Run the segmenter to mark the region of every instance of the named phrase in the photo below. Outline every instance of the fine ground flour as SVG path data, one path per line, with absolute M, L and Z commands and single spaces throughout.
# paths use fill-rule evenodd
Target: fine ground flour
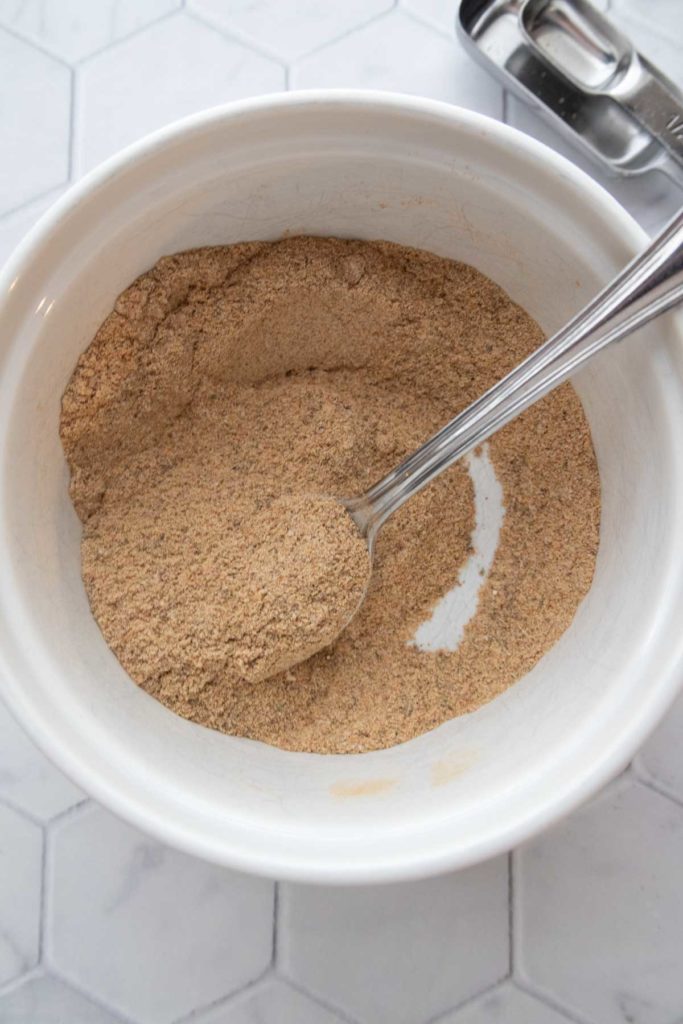
M 290 670 L 262 679 L 273 666 L 249 639 L 240 587 L 249 564 L 239 561 L 250 544 L 255 548 L 310 495 L 358 495 L 535 348 L 543 338 L 539 327 L 493 283 L 470 267 L 393 244 L 303 237 L 189 251 L 164 258 L 125 291 L 79 361 L 62 401 L 61 437 L 71 470 L 71 494 L 83 526 L 83 576 L 91 607 L 106 640 L 134 681 L 174 711 L 203 725 L 295 750 L 342 753 L 378 749 L 402 742 L 487 702 L 531 669 L 567 628 L 592 579 L 598 542 L 600 500 L 598 471 L 586 421 L 574 389 L 565 384 L 492 439 L 489 453 L 504 492 L 505 516 L 493 565 L 480 591 L 478 608 L 456 652 L 423 652 L 409 643 L 436 603 L 457 582 L 474 526 L 472 485 L 465 467 L 457 465 L 404 506 L 381 530 L 367 600 L 337 642 Z M 286 557 L 261 593 L 276 632 L 291 629 L 280 579 L 300 573 Z M 303 524 L 293 534 L 298 553 L 312 539 Z

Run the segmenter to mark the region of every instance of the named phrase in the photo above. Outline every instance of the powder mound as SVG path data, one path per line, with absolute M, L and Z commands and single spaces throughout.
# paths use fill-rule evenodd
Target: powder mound
M 334 640 L 339 622 L 352 612 L 366 567 L 354 532 L 339 560 L 306 524 L 311 495 L 359 495 L 541 343 L 540 327 L 498 287 L 471 267 L 391 243 L 304 237 L 193 250 L 165 257 L 122 293 L 77 365 L 63 397 L 60 433 L 71 472 L 71 495 L 83 525 L 82 572 L 91 608 L 106 641 L 133 680 L 174 712 L 211 728 L 293 750 L 326 753 L 363 752 L 403 742 L 490 701 L 530 670 L 567 629 L 592 580 L 599 534 L 600 482 L 588 427 L 576 392 L 565 384 L 490 440 L 489 455 L 503 489 L 505 515 L 493 564 L 479 591 L 478 607 L 455 651 L 422 651 L 411 642 L 440 599 L 455 586 L 470 549 L 475 521 L 472 484 L 466 467 L 459 463 L 393 514 L 379 534 L 367 596 L 346 629 Z M 279 672 L 273 637 L 289 637 L 303 625 L 304 638 L 320 630 L 333 641 L 303 661 Z M 346 577 L 341 606 L 331 600 L 332 579 Z M 301 598 L 299 623 L 291 612 Z
M 227 625 L 229 629 L 240 628 L 240 641 L 233 645 L 229 659 L 242 678 L 257 682 L 290 668 L 331 644 L 348 624 L 359 608 L 368 586 L 371 568 L 369 555 L 365 542 L 345 509 L 334 499 L 294 495 L 275 500 L 239 530 L 234 563 L 237 586 L 232 603 L 237 619 Z
M 220 674 L 224 680 L 258 682 L 292 667 L 333 642 L 354 616 L 365 596 L 371 569 L 367 546 L 344 507 L 331 498 L 290 495 L 263 502 L 242 500 L 237 510 L 220 489 L 214 500 L 198 486 L 190 486 L 186 474 L 170 472 L 159 486 L 143 495 L 106 503 L 86 529 L 82 550 L 83 576 L 104 635 L 124 666 L 143 682 L 161 678 L 171 687 L 182 683 L 198 690 Z

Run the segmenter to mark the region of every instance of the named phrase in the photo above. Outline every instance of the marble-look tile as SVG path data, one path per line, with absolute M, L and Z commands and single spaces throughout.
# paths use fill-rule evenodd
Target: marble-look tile
M 0 23 L 66 61 L 74 62 L 130 34 L 179 6 L 182 0 L 96 0 L 61 0 L 57 3 L 41 0 L 0 0 Z
M 255 94 L 280 90 L 284 87 L 284 69 L 276 63 L 224 38 L 216 31 L 180 13 L 146 29 L 124 42 L 88 60 L 79 70 L 76 98 L 77 108 L 78 165 L 80 170 L 89 169 L 114 152 L 145 134 L 174 120 L 207 107 Z
M 636 758 L 635 765 L 638 773 L 678 800 L 683 801 L 683 752 L 681 746 L 681 737 L 683 737 L 683 696 L 682 694 L 668 712 L 660 726 L 642 748 Z
M 448 35 L 454 35 L 457 11 L 459 5 L 449 0 L 399 0 L 399 5 L 426 23 L 431 25 Z
M 399 0 L 399 5 L 424 22 L 431 25 L 448 35 L 453 35 L 455 31 L 455 23 L 459 3 L 454 0 Z M 603 10 L 607 9 L 609 0 L 591 0 L 593 5 Z
M 29 822 L 13 810 L 0 804 L 0 986 L 20 976 L 36 965 L 39 954 L 42 846 L 43 838 L 40 827 Z
M 342 1024 L 341 1018 L 309 997 L 296 990 L 278 978 L 269 978 L 264 982 L 203 1014 L 192 1018 L 192 1024 Z
M 666 176 L 658 172 L 628 177 L 620 177 L 603 170 L 578 147 L 569 141 L 567 135 L 550 126 L 540 115 L 515 97 L 508 95 L 506 122 L 512 126 L 535 138 L 564 156 L 587 173 L 594 180 L 612 194 L 649 233 L 655 233 L 668 221 L 681 206 L 681 192 Z
M 232 992 L 258 977 L 271 962 L 273 885 L 267 881 L 226 871 L 162 846 L 98 807 L 57 821 L 48 846 L 48 878 L 51 889 L 46 936 L 46 956 L 59 974 L 140 1024 L 167 1024 Z
M 285 60 L 293 60 L 345 34 L 355 27 L 365 23 L 393 6 L 393 0 L 347 0 L 343 3 L 325 2 L 318 0 L 232 0 L 231 4 L 222 0 L 189 0 L 189 7 L 228 33 L 235 34 Z
M 439 1013 L 439 1024 L 564 1024 L 564 1015 L 507 981 L 476 997 L 507 970 L 505 867 L 501 860 L 449 878 L 403 886 L 349 890 L 283 888 L 280 936 L 281 969 L 315 994 L 310 996 L 271 976 L 238 993 L 241 986 L 260 975 L 270 962 L 272 886 L 225 872 L 166 849 L 92 806 L 51 825 L 46 957 L 77 986 L 35 972 L 39 948 L 41 832 L 2 801 L 45 821 L 78 800 L 81 794 L 48 763 L 0 707 L 0 987 L 0 1024 L 160 1024 L 182 1018 L 193 1024 L 334 1024 L 354 1018 L 364 1024 L 421 1024 Z M 447 0 L 399 0 L 399 10 L 370 23 L 391 0 L 314 4 L 309 0 L 188 0 L 198 16 L 216 25 L 214 30 L 183 13 L 153 24 L 180 0 L 0 0 L 0 58 L 8 102 L 0 105 L 0 261 L 59 193 L 68 173 L 70 70 L 11 35 L 15 32 L 70 63 L 90 57 L 78 68 L 80 170 L 160 124 L 225 99 L 284 87 L 284 70 L 251 50 L 250 45 L 290 60 L 324 47 L 298 62 L 292 74 L 294 86 L 357 85 L 421 93 L 500 115 L 500 90 L 451 37 L 456 4 Z M 602 1024 L 672 1024 L 683 1019 L 682 810 L 636 783 L 623 783 L 521 852 L 518 861 L 516 962 L 528 986 L 567 1006 L 569 1019 Z M 680 195 L 662 177 L 619 179 L 603 174 L 527 109 L 510 100 L 509 120 L 580 163 L 652 231 L 680 205 Z M 683 83 L 679 46 L 683 0 L 611 0 L 611 15 L 642 50 Z M 683 762 L 677 746 L 683 722 L 683 698 L 637 758 L 638 771 L 664 791 L 683 800 Z
M 618 26 L 631 40 L 640 52 L 680 86 L 683 84 L 683 6 L 679 0 L 676 5 L 678 12 L 676 16 L 673 8 L 654 0 L 646 4 L 630 5 L 628 11 L 623 10 L 619 13 Z
M 502 112 L 502 92 L 496 82 L 470 59 L 460 47 L 401 11 L 394 12 L 328 46 L 294 65 L 291 74 L 293 88 L 340 87 L 375 88 L 417 94 L 449 101 L 499 118 Z
M 554 995 L 560 1003 L 601 1024 L 671 1024 L 683 1011 L 683 888 L 680 883 L 683 860 L 683 809 L 627 777 L 616 783 L 596 800 L 521 850 L 516 865 L 516 963 L 521 975 L 529 985 Z
M 508 968 L 507 901 L 507 859 L 502 857 L 462 872 L 420 882 L 365 888 L 329 888 L 286 885 L 281 892 L 280 966 L 283 973 L 331 1005 L 372 1024 L 411 1024 L 426 1020 L 468 998 L 504 976 Z
M 89 999 L 74 990 L 61 980 L 49 975 L 43 975 L 24 980 L 0 997 L 0 1021 L 4 1024 L 121 1024 L 121 1018 L 95 1004 Z
M 37 749 L 0 700 L 0 800 L 5 800 L 23 809 L 33 816 L 46 821 L 83 799 L 83 793 L 75 786 Z M 2 260 L 2 227 L 0 223 L 0 263 Z
M 0 65 L 3 82 L 3 100 L 0 104 L 0 137 L 2 148 L 0 163 L 0 215 L 15 208 L 65 181 L 68 176 L 69 165 L 70 99 L 71 82 L 68 68 L 0 29 Z
M 640 47 L 642 43 L 643 33 L 648 36 L 654 34 L 678 44 L 679 56 L 683 33 L 683 6 L 680 0 L 610 0 L 610 19 L 624 31 L 631 32 L 634 43 Z M 679 61 L 679 79 L 681 69 Z
M 439 1019 L 435 1024 L 569 1024 L 569 1019 L 537 998 L 522 991 L 511 982 L 507 981 L 455 1012 Z
M 18 209 L 0 218 L 0 268 L 24 236 L 42 215 L 63 192 L 64 188 L 58 188 L 42 196 L 38 199 L 23 205 Z M 2 762 L 2 754 L 0 750 L 0 765 Z

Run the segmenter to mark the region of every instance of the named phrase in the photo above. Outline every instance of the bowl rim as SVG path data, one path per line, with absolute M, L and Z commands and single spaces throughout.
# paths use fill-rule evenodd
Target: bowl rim
M 564 790 L 511 816 L 462 849 L 448 834 L 449 818 L 439 821 L 440 842 L 433 842 L 433 831 L 426 832 L 421 853 L 390 851 L 369 863 L 331 852 L 317 859 L 308 859 L 297 842 L 286 855 L 261 849 L 258 854 L 237 835 L 241 825 L 210 843 L 183 823 L 151 812 L 146 796 L 134 800 L 117 782 L 117 771 L 107 764 L 94 767 L 69 749 L 44 716 L 38 716 L 0 644 L 0 691 L 9 708 L 33 740 L 74 782 L 113 812 L 162 841 L 191 854 L 246 872 L 291 880 L 338 884 L 387 882 L 419 878 L 471 865 L 511 849 L 569 813 L 622 770 L 677 696 L 683 661 L 683 631 L 673 656 L 668 658 L 648 696 L 610 743 L 605 743 L 591 761 L 584 755 L 574 774 L 567 770 Z M 615 236 L 633 255 L 643 247 L 648 236 L 606 190 L 563 156 L 521 132 L 486 116 L 438 100 L 371 90 L 342 89 L 271 94 L 220 105 L 186 117 L 143 137 L 86 174 L 50 207 L 20 243 L 0 273 L 0 325 L 14 286 L 73 209 L 90 195 L 101 190 L 123 170 L 174 143 L 256 115 L 310 109 L 374 111 L 427 119 L 442 125 L 445 130 L 474 130 L 490 135 L 497 145 L 537 161 L 612 221 Z M 683 453 L 679 458 L 678 498 L 683 506 Z M 0 615 L 11 599 L 0 577 Z M 683 579 L 683 547 L 677 573 Z

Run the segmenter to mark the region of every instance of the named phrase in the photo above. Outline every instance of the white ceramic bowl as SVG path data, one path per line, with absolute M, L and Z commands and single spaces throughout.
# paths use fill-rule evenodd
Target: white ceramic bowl
M 603 489 L 601 540 L 595 582 L 568 632 L 527 677 L 480 711 L 391 750 L 344 757 L 286 753 L 255 742 L 218 735 L 176 717 L 134 686 L 105 645 L 89 611 L 79 572 L 79 524 L 68 498 L 66 466 L 58 436 L 59 400 L 76 361 L 121 290 L 162 254 L 197 245 L 276 238 L 286 232 L 391 239 L 471 263 L 499 283 L 549 330 L 558 326 L 645 243 L 645 236 L 626 213 L 581 171 L 523 135 L 477 115 L 431 101 L 368 93 L 310 93 L 266 98 L 208 111 L 155 134 L 106 163 L 73 188 L 21 245 L 0 280 L 0 665 L 3 695 L 35 740 L 78 784 L 111 809 L 169 844 L 226 865 L 281 877 L 336 882 L 395 880 L 470 864 L 517 844 L 574 807 L 624 766 L 675 696 L 682 663 L 683 369 L 680 338 L 671 320 L 603 355 L 575 381 L 593 431 Z

